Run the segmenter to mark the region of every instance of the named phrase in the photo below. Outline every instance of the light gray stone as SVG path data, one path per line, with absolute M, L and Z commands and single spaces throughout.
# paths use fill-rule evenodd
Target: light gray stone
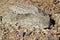
M 27 27 L 31 27 L 40 28 L 44 28 L 48 27 L 49 23 L 49 16 L 41 11 L 37 9 L 39 8 L 33 5 L 23 4 L 15 3 L 17 4 L 15 4 L 8 8 L 10 9 L 4 13 L 7 13 L 3 16 L 2 21 L 2 23 L 5 23 L 13 25 L 13 24 L 17 24 L 18 26 Z

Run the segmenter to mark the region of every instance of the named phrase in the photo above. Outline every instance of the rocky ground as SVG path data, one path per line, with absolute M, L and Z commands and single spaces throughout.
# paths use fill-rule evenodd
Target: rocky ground
M 60 40 L 60 0 L 0 0 L 0 40 Z

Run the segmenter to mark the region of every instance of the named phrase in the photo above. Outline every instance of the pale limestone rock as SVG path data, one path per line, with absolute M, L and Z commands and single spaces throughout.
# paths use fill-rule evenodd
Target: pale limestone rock
M 44 28 L 48 27 L 49 23 L 49 16 L 41 11 L 42 10 L 38 10 L 38 7 L 34 6 L 35 5 L 22 4 L 17 3 L 12 6 L 8 8 L 10 9 L 4 13 L 7 13 L 3 16 L 2 21 L 3 23 L 12 24 L 10 25 L 17 24 L 18 26 L 27 27 L 31 27 L 40 28 Z

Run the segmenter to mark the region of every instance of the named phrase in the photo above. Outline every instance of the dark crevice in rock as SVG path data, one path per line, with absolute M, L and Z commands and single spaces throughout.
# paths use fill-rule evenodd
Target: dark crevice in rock
M 31 35 L 33 33 L 31 32 L 27 35 Z
M 46 28 L 43 29 L 51 29 L 51 25 L 52 26 L 54 27 L 55 23 L 55 20 L 51 17 L 53 16 L 49 14 L 50 22 L 49 21 L 49 26 Z
M 59 39 L 60 40 L 60 36 Z
M 0 16 L 0 21 L 2 21 L 2 16 Z
M 54 28 L 55 23 L 55 20 L 51 18 L 53 17 L 50 17 L 53 15 L 49 15 L 50 19 L 49 25 L 48 29 L 51 29 L 51 24 Z
M 35 39 L 38 40 L 40 39 Z
M 23 32 L 23 38 L 25 36 L 26 32 Z
M 53 15 L 49 15 L 50 19 L 50 26 L 53 25 L 54 26 L 55 24 L 55 20 L 51 18 L 53 17 L 50 17 Z

